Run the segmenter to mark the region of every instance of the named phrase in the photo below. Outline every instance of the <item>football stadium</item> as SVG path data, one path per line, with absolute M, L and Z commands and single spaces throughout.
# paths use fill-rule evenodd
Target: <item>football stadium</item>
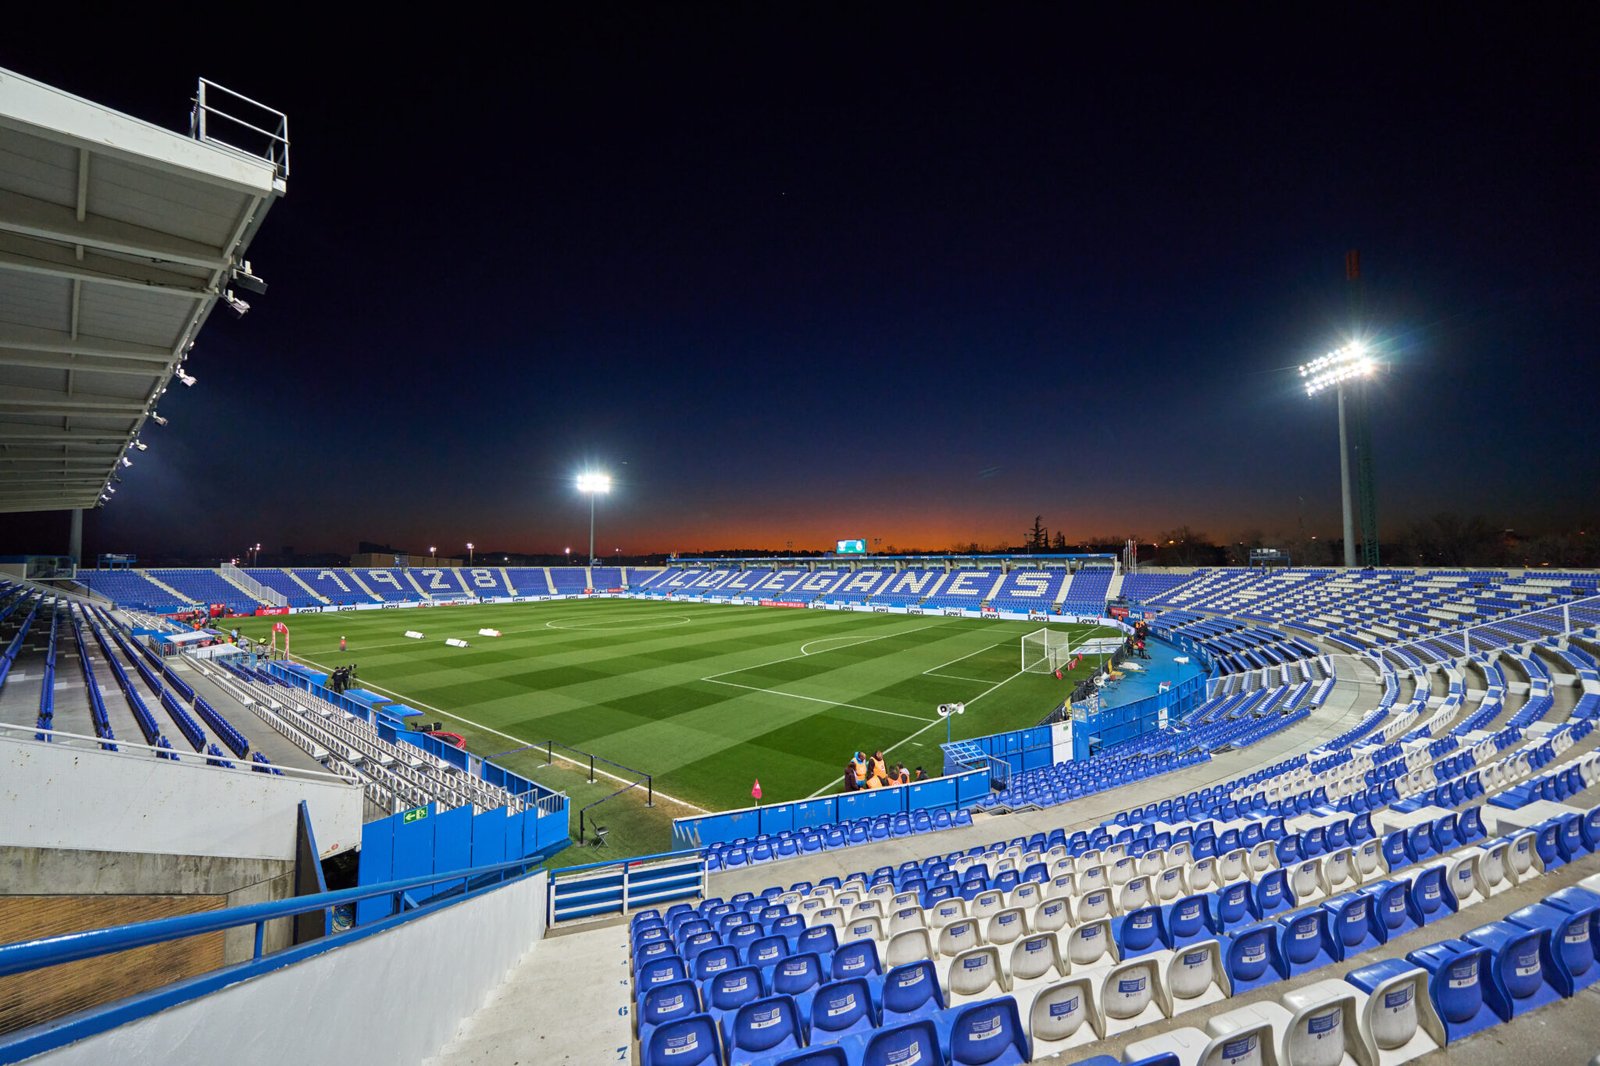
M 1516 468 L 1471 459 L 1460 490 L 1513 502 L 1550 489 L 1566 540 L 1438 518 L 1380 530 L 1373 441 L 1400 422 L 1409 448 L 1394 464 L 1396 512 L 1424 515 L 1457 450 L 1472 457 L 1517 409 L 1474 380 L 1496 415 L 1435 430 L 1398 402 L 1421 341 L 1373 326 L 1358 252 L 1345 256 L 1338 327 L 1275 369 L 1294 408 L 1249 433 L 1206 387 L 1132 381 L 1085 351 L 1044 420 L 1018 407 L 1052 375 L 952 363 L 888 368 L 865 339 L 861 368 L 670 361 L 646 378 L 543 352 L 519 376 L 491 379 L 441 349 L 373 254 L 346 321 L 324 320 L 327 294 L 279 277 L 289 248 L 312 260 L 387 228 L 318 172 L 340 153 L 326 115 L 275 110 L 268 71 L 248 94 L 199 78 L 184 123 L 153 122 L 109 82 L 104 101 L 54 85 L 0 50 L 0 597 L 0 1063 L 762 1066 L 1362 1066 L 1600 1062 L 1600 571 L 1587 544 L 1593 453 Z M 423 286 L 523 336 L 580 329 L 492 297 L 482 273 L 437 244 L 478 198 L 490 218 L 519 166 L 496 160 L 497 119 L 410 145 L 473 143 L 475 178 L 437 202 L 413 185 L 416 253 L 444 264 Z M 1129 527 L 1156 506 L 1252 518 L 1249 482 L 1285 534 L 1088 536 L 1087 522 L 985 545 L 991 514 L 1038 490 Z M 384 316 L 429 352 L 421 363 L 298 364 L 277 330 L 328 333 L 351 347 Z M 519 433 L 574 439 L 572 464 L 519 474 Z M 447 238 L 538 258 L 542 239 L 490 228 Z M 801 182 L 756 213 L 760 241 L 811 193 Z M 400 176 L 355 133 L 362 190 Z M 1034 456 L 996 458 L 985 431 L 1012 423 Z M 765 330 L 757 310 L 713 300 L 707 314 Z M 705 218 L 712 256 L 760 275 Z M 591 219 L 581 231 L 599 242 L 656 239 Z M 379 527 L 394 541 L 321 552 Z M 904 449 L 857 428 L 881 415 Z M 706 195 L 735 212 L 742 193 L 721 184 Z M 719 396 L 719 381 L 755 376 L 751 391 Z M 574 378 L 584 403 L 546 401 Z M 535 266 L 517 284 L 563 286 Z M 216 371 L 227 397 L 191 388 Z M 648 185 L 646 168 L 599 180 Z M 634 449 L 607 461 L 606 434 Z

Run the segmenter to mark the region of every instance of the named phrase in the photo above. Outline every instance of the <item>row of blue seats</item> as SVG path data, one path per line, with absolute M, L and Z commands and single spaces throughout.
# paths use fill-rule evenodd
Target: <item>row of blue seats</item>
M 705 855 L 708 869 L 713 871 L 750 865 L 943 829 L 971 825 L 971 813 L 964 809 L 955 810 L 936 809 L 915 811 L 908 814 L 882 815 L 795 831 L 787 830 L 705 846 Z

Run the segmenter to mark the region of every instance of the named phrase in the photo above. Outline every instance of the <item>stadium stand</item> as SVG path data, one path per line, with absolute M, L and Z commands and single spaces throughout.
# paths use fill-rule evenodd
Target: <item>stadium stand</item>
M 1581 600 L 1594 586 L 1508 574 L 1382 577 L 1213 571 L 1139 594 L 1185 600 L 1160 614 L 1157 630 L 1204 648 L 1213 661 L 1211 697 L 1184 718 L 1075 762 L 1015 774 L 973 812 L 935 810 L 732 841 L 700 851 L 712 881 L 706 898 L 634 910 L 627 926 L 564 936 L 588 951 L 617 941 L 633 981 L 621 1000 L 626 1037 L 640 1063 L 894 1062 L 915 1050 L 939 1062 L 1200 1063 L 1269 1050 L 1275 1063 L 1400 1062 L 1568 1000 L 1600 974 L 1592 924 L 1600 914 L 1600 884 L 1580 885 L 1600 844 L 1600 807 L 1567 803 L 1600 790 L 1600 756 L 1594 749 L 1596 617 Z M 196 664 L 198 674 L 231 702 L 331 765 L 341 763 L 383 810 L 515 802 L 441 764 L 418 766 L 363 721 L 273 677 L 227 665 Z M 252 751 L 209 696 L 184 695 L 150 652 L 126 646 L 105 610 L 45 605 L 41 596 L 0 587 L 0 640 L 19 648 L 37 631 L 46 664 L 60 647 L 95 647 L 165 714 L 148 722 L 223 767 Z M 877 604 L 938 603 L 939 571 L 802 574 L 755 565 L 742 570 L 669 569 L 653 576 L 643 592 L 697 596 L 834 595 Z M 961 586 L 963 604 L 1034 603 L 1062 593 L 1069 612 L 1083 575 L 973 567 Z M 1293 741 L 1357 665 L 1383 695 L 1353 695 L 1312 744 Z M 1142 800 L 1072 829 L 1070 804 L 1135 794 Z M 835 855 L 862 868 L 774 883 L 784 867 L 813 865 Z M 1190 790 L 1171 785 L 1236 752 L 1235 774 Z M 929 842 L 922 857 L 874 863 L 874 850 L 907 839 Z M 1063 812 L 1056 825 L 1015 836 L 1004 819 Z M 511 588 L 564 572 L 510 571 Z M 1270 739 L 1272 756 L 1251 767 L 1251 751 Z M 130 713 L 126 734 L 138 738 L 148 725 Z M 937 842 L 989 833 L 954 850 Z M 618 1013 L 611 1003 L 594 1009 L 595 1024 Z

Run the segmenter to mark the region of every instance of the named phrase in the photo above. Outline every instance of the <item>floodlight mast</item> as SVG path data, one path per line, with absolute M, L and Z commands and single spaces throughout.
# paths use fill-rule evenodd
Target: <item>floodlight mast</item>
M 597 472 L 580 473 L 577 478 L 577 487 L 579 491 L 587 494 L 591 502 L 591 514 L 589 548 L 589 566 L 595 565 L 595 508 L 597 495 L 608 493 L 611 487 L 611 479 L 608 473 Z
M 1356 566 L 1354 520 L 1344 382 L 1370 376 L 1378 366 L 1362 341 L 1353 341 L 1298 368 L 1309 398 L 1332 387 L 1336 390 L 1338 405 L 1344 563 L 1348 569 Z

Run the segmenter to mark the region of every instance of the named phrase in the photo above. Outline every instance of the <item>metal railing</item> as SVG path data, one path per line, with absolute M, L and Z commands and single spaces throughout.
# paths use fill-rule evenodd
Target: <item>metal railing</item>
M 548 895 L 548 922 L 552 925 L 560 921 L 611 914 L 622 914 L 634 909 L 659 903 L 703 897 L 706 889 L 706 866 L 702 852 L 692 850 L 656 854 L 562 868 L 552 871 Z
M 232 563 L 224 562 L 218 569 L 224 578 L 243 589 L 259 601 L 275 606 L 287 606 L 288 602 L 284 594 L 265 585 Z
M 91 1025 L 101 1029 L 195 999 L 278 966 L 288 965 L 504 886 L 537 874 L 538 859 L 521 859 L 292 898 L 40 938 L 0 946 L 0 978 L 188 937 L 254 925 L 253 957 L 190 980 L 164 986 L 137 998 L 93 1008 L 74 1016 L 104 1019 Z M 265 923 L 381 897 L 391 897 L 396 914 L 355 929 L 269 953 L 264 950 Z M 87 1033 L 68 1019 L 57 1020 L 0 1036 L 0 1062 L 20 1061 L 70 1043 Z M 461 882 L 419 901 L 413 896 L 419 889 Z
M 206 79 L 200 77 L 191 110 L 191 136 L 204 143 L 215 144 L 267 159 L 272 162 L 279 177 L 286 179 L 290 174 L 287 118 L 283 113 Z M 245 112 L 248 118 L 226 111 L 223 107 Z

